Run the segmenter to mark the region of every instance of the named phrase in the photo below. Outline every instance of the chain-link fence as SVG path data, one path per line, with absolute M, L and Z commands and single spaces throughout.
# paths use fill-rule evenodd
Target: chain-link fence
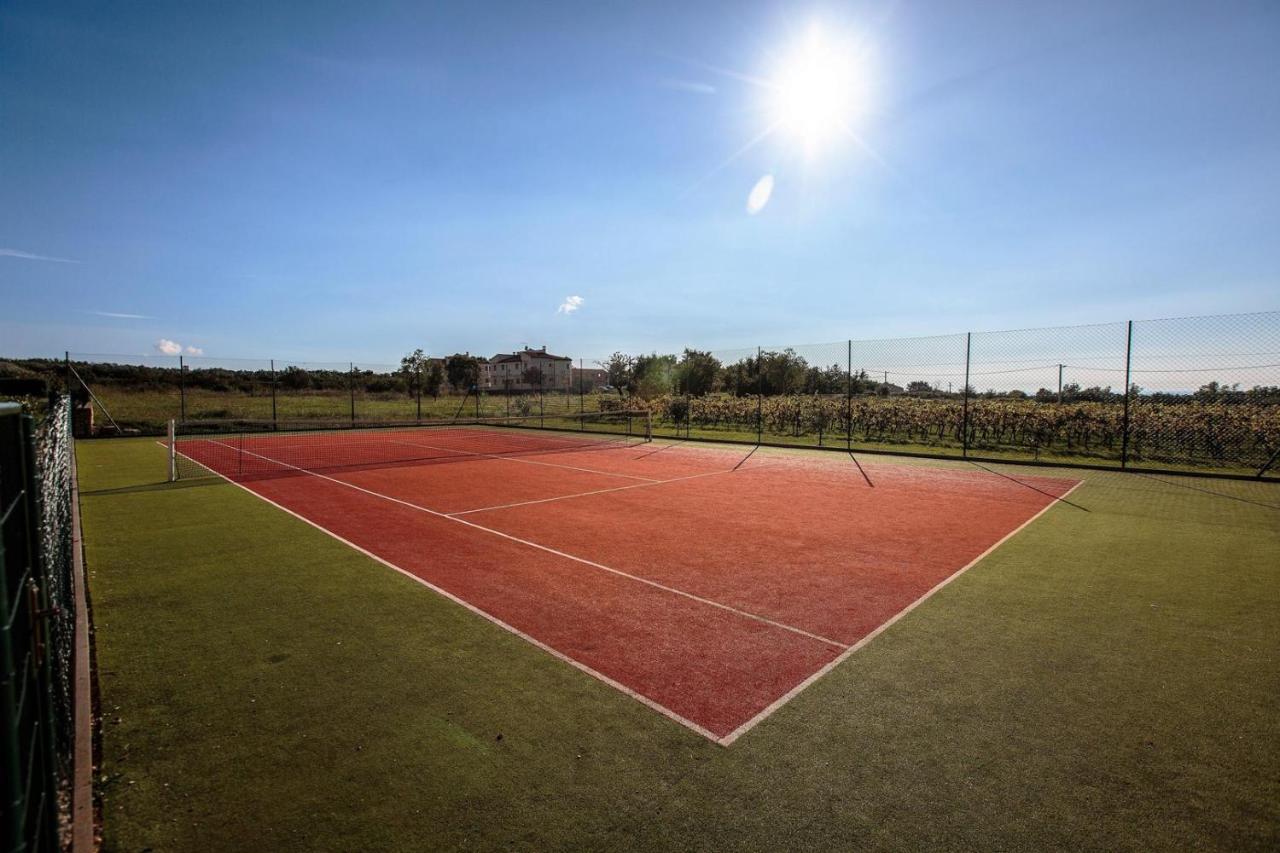
M 96 428 L 116 432 L 161 433 L 167 421 L 231 418 L 265 421 L 413 421 L 464 417 L 547 416 L 643 406 L 652 412 L 657 436 L 964 457 L 1275 476 L 1280 436 L 1280 312 L 892 339 L 607 356 L 561 355 L 529 348 L 482 358 L 463 353 L 440 358 L 415 352 L 399 365 L 220 359 L 185 356 L 124 357 L 69 354 L 64 365 L 47 365 L 66 374 L 73 391 L 89 390 Z
M 603 401 L 608 405 L 646 406 L 653 412 L 656 435 L 684 439 L 704 439 L 984 459 L 1276 477 L 1280 440 L 1280 312 L 866 341 L 638 356 L 624 364 L 631 401 Z
M 5 850 L 55 851 L 62 848 L 61 826 L 67 815 L 75 733 L 73 674 L 77 606 L 73 588 L 72 515 L 73 490 L 70 400 L 64 396 L 50 402 L 39 424 L 17 404 L 0 402 L 0 770 L 0 836 Z

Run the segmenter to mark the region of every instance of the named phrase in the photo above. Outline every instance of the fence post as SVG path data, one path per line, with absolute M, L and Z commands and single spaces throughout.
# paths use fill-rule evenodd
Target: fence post
M 764 442 L 764 376 L 763 365 L 759 363 L 763 355 L 763 349 L 755 346 L 755 444 Z
M 271 389 L 272 411 L 272 418 L 273 430 L 277 428 L 277 379 L 274 364 L 274 359 L 270 361 L 271 367 Z
M 545 428 L 545 412 L 543 386 L 543 370 L 541 366 L 537 367 L 538 386 L 539 400 L 540 428 Z
M 1121 465 L 1122 469 L 1127 468 L 1127 462 L 1130 426 L 1131 350 L 1132 344 L 1133 320 L 1129 320 L 1127 324 L 1124 399 L 1123 424 L 1122 431 L 1122 454 Z
M 416 412 L 416 419 L 419 423 L 422 418 L 421 410 L 422 378 L 422 365 L 420 360 L 416 366 L 415 373 Z
M 72 393 L 72 373 L 70 363 L 69 351 L 64 351 L 64 370 L 66 393 L 71 396 Z
M 852 373 L 851 369 L 852 349 L 852 342 L 850 338 L 848 342 L 846 376 L 846 441 L 847 449 L 851 451 L 852 423 Z
M 180 412 L 181 420 L 185 422 L 186 418 L 185 387 L 185 368 L 184 357 L 179 354 L 179 366 L 180 374 L 179 378 L 180 392 Z
M 971 344 L 971 333 L 966 333 L 966 355 L 963 397 L 962 438 L 962 456 L 967 457 L 969 441 L 968 425 L 969 421 L 968 410 L 969 402 Z
M 350 403 L 350 419 L 353 427 L 356 421 L 355 383 L 354 363 L 349 362 L 349 381 Z
M 583 360 L 580 356 L 579 361 L 579 386 L 580 408 L 580 414 L 585 413 L 585 378 L 583 366 Z

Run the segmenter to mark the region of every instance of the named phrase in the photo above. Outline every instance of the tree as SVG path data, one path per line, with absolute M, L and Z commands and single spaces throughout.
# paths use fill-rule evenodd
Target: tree
M 440 391 L 445 379 L 444 371 L 442 363 L 439 359 L 430 359 L 424 373 L 423 384 L 424 390 L 434 398 L 438 398 Z
M 716 381 L 721 371 L 721 363 L 709 353 L 686 348 L 676 368 L 676 387 L 680 394 L 702 396 L 714 390 Z
M 311 379 L 306 369 L 291 365 L 286 367 L 280 376 L 280 384 L 285 388 L 293 390 L 301 390 L 311 387 Z
M 541 365 L 531 365 L 524 370 L 522 374 L 522 381 L 532 388 L 542 388 L 543 378 L 543 371 Z
M 620 352 L 615 352 L 606 361 L 596 363 L 606 371 L 608 384 L 618 390 L 619 394 L 630 387 L 634 363 L 634 359 Z
M 480 373 L 480 365 L 478 359 L 468 354 L 455 354 L 448 357 L 445 362 L 445 372 L 449 383 L 455 391 L 469 390 L 478 385 Z
M 634 395 L 648 399 L 671 393 L 674 386 L 677 360 L 675 355 L 660 355 L 654 353 L 636 357 L 633 361 L 629 391 Z
M 411 395 L 419 388 L 422 382 L 422 373 L 427 360 L 422 349 L 418 348 L 412 354 L 402 357 L 398 372 L 404 380 L 405 386 Z
M 845 393 L 849 380 L 846 369 L 837 364 L 833 364 L 825 368 L 810 367 L 805 371 L 804 390 L 806 394 L 830 394 Z
M 770 395 L 797 393 L 804 390 L 808 366 L 806 361 L 790 347 L 780 352 L 772 351 L 764 351 L 759 358 L 758 371 L 763 394 Z
M 916 380 L 908 383 L 905 390 L 909 393 L 918 394 L 925 394 L 932 393 L 934 389 L 929 382 L 922 380 Z

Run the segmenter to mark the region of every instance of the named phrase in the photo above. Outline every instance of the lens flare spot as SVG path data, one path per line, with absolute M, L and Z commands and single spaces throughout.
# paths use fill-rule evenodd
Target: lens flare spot
M 770 174 L 766 174 L 757 181 L 751 190 L 747 199 L 746 210 L 751 215 L 757 215 L 769 203 L 774 187 L 774 177 Z

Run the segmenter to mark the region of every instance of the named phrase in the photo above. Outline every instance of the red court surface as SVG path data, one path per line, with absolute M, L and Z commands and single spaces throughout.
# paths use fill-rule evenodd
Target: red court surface
M 864 642 L 1067 494 L 1078 481 L 875 462 L 834 455 L 813 461 L 735 449 L 624 443 L 478 455 L 481 438 L 398 436 L 352 450 L 349 436 L 308 435 L 301 450 L 295 436 L 265 435 L 231 442 L 181 441 L 178 450 L 258 495 L 412 577 L 721 744 L 727 745 Z M 445 458 L 406 460 L 383 451 L 386 442 L 452 448 Z M 325 441 L 332 442 L 328 465 L 314 464 Z

